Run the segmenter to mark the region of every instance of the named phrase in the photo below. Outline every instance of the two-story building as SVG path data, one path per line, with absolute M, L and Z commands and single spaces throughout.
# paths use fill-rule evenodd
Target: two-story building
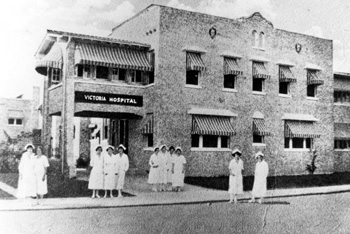
M 235 146 L 242 150 L 246 176 L 254 173 L 255 160 L 253 156 L 259 149 L 263 151 L 270 166 L 270 175 L 289 175 L 306 174 L 306 165 L 311 162 L 310 149 L 315 148 L 319 153 L 316 173 L 334 173 L 333 71 L 333 41 L 274 28 L 273 24 L 257 13 L 245 18 L 231 19 L 157 5 L 151 5 L 133 17 L 115 27 L 109 37 L 99 37 L 49 30 L 37 53 L 38 60 L 36 70 L 47 77 L 45 84 L 44 108 L 46 141 L 50 138 L 51 116 L 61 116 L 61 137 L 62 154 L 67 160 L 71 176 L 75 175 L 74 143 L 74 117 L 103 118 L 100 137 L 115 145 L 122 143 L 127 146 L 130 159 L 138 168 L 148 169 L 148 161 L 154 145 L 161 144 L 181 146 L 188 163 L 187 176 L 214 176 L 227 175 L 231 151 Z

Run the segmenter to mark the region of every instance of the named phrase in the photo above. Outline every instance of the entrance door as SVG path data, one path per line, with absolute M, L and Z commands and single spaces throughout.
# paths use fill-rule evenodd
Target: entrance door
M 118 147 L 121 144 L 123 144 L 127 149 L 125 153 L 127 154 L 128 148 L 128 135 L 129 127 L 128 120 L 124 119 L 114 119 L 112 120 L 111 121 L 111 143 L 114 147 Z

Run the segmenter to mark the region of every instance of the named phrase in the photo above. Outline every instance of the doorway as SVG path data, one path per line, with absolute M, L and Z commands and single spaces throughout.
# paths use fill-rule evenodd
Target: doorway
M 110 142 L 115 148 L 122 144 L 126 147 L 126 155 L 128 152 L 128 137 L 129 127 L 129 123 L 127 119 L 111 119 L 111 126 L 110 130 L 111 142 Z

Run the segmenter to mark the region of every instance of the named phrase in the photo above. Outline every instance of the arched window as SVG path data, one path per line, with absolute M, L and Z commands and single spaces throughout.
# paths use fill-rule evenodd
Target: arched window
M 259 40 L 259 44 L 260 48 L 264 48 L 265 46 L 265 34 L 262 32 L 260 32 Z
M 255 29 L 252 33 L 252 46 L 257 47 L 258 47 L 259 43 L 259 36 L 256 30 Z

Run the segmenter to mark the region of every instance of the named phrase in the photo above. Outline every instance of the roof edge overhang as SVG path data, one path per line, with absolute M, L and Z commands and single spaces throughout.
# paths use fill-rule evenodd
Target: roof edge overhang
M 306 121 L 310 121 L 315 122 L 320 121 L 320 120 L 311 115 L 305 114 L 286 113 L 282 116 L 282 118 L 280 119 L 285 120 L 289 120 Z
M 238 115 L 229 110 L 223 109 L 213 109 L 197 107 L 190 107 L 189 111 L 188 109 L 188 114 L 197 115 L 201 115 L 218 116 L 235 117 L 239 116 Z

